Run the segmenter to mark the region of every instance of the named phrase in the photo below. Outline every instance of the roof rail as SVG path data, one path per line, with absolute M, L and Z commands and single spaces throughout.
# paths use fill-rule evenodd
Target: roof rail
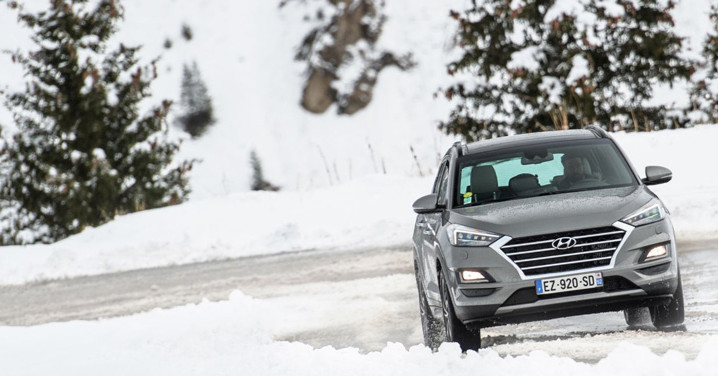
M 606 131 L 600 127 L 594 125 L 590 125 L 585 128 L 595 134 L 597 137 L 602 138 L 607 138 L 609 137 Z
M 462 156 L 468 153 L 468 149 L 466 144 L 462 141 L 456 141 L 452 146 L 452 147 L 456 147 L 458 156 Z

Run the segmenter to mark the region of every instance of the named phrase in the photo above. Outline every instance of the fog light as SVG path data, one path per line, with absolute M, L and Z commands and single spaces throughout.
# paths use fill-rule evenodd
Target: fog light
M 666 245 L 659 245 L 649 250 L 649 251 L 646 255 L 646 260 L 651 259 L 662 257 L 667 255 L 667 250 Z
M 473 270 L 463 270 L 465 271 L 461 271 L 460 276 L 461 275 L 462 282 L 480 282 L 487 281 L 487 279 L 481 272 Z

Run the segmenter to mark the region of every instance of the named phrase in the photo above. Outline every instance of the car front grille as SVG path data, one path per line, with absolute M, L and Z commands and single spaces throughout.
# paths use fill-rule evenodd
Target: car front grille
M 513 239 L 500 248 L 521 270 L 526 276 L 575 271 L 609 265 L 614 254 L 625 235 L 625 231 L 612 226 L 518 238 Z M 575 240 L 575 245 L 567 249 L 556 249 L 552 245 L 556 239 L 571 238 Z

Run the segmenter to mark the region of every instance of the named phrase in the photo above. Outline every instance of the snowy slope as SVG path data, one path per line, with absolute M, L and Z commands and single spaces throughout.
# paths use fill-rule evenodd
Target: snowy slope
M 421 3 L 405 0 L 388 1 L 384 10 L 388 18 L 377 48 L 400 52 L 412 51 L 417 66 L 408 74 L 389 67 L 381 73 L 370 108 L 352 117 L 336 115 L 334 106 L 325 115 L 313 115 L 302 110 L 299 104 L 305 65 L 294 60 L 296 48 L 313 24 L 303 20 L 309 9 L 327 5 L 326 0 L 292 1 L 280 9 L 278 1 L 124 0 L 125 18 L 116 39 L 130 45 L 143 44 L 141 55 L 147 61 L 160 55 L 159 77 L 153 85 L 154 97 L 147 105 L 169 98 L 178 103 L 182 65 L 196 61 L 213 99 L 217 122 L 205 136 L 196 141 L 185 141 L 181 157 L 202 159 L 193 171 L 194 199 L 248 190 L 251 171 L 248 162 L 250 150 L 255 148 L 263 162 L 267 179 L 289 190 L 302 190 L 324 186 L 370 174 L 384 172 L 411 176 L 420 174 L 408 146 L 413 145 L 426 174 L 436 162 L 437 155 L 452 141 L 435 130 L 437 123 L 447 113 L 448 103 L 441 99 L 434 100 L 433 95 L 446 77 L 445 71 L 453 26 L 447 14 L 451 1 L 446 0 Z M 0 5 L 0 33 L 14 38 L 0 38 L 0 50 L 31 49 L 26 32 L 15 25 L 14 13 Z M 0 86 L 15 90 L 22 89 L 21 71 L 7 56 L 1 56 L 0 63 Z M 189 25 L 194 35 L 191 41 L 184 40 L 179 33 L 183 24 Z M 0 124 L 11 124 L 7 110 L 0 109 Z M 39 1 L 29 3 L 36 10 L 46 3 Z M 167 39 L 174 43 L 171 49 L 162 47 Z
M 408 74 L 391 67 L 381 72 L 372 104 L 365 110 L 352 117 L 336 115 L 334 106 L 321 116 L 305 112 L 299 105 L 305 65 L 294 61 L 296 48 L 313 24 L 303 20 L 309 9 L 328 4 L 325 0 L 291 1 L 281 10 L 277 1 L 216 1 L 168 0 L 152 1 L 126 0 L 126 21 L 118 38 L 144 44 L 146 55 L 162 54 L 160 75 L 155 89 L 159 97 L 178 98 L 182 64 L 196 60 L 214 101 L 218 122 L 202 140 L 185 142 L 183 156 L 203 160 L 193 172 L 194 199 L 247 190 L 250 176 L 248 161 L 249 150 L 255 148 L 262 160 L 269 180 L 289 190 L 303 190 L 347 181 L 353 178 L 385 171 L 392 174 L 416 176 L 418 171 L 409 149 L 413 144 L 425 173 L 436 163 L 437 154 L 442 153 L 451 140 L 436 131 L 437 122 L 443 118 L 448 108 L 446 101 L 433 99 L 433 94 L 446 78 L 445 71 L 453 26 L 447 14 L 451 1 L 416 2 L 408 0 L 387 1 L 385 11 L 388 18 L 377 48 L 400 52 L 411 50 L 418 65 Z M 188 23 L 196 36 L 188 43 L 179 36 L 181 23 Z M 168 51 L 161 46 L 166 38 L 172 39 L 175 45 Z M 153 20 L 150 34 L 136 32 L 147 29 L 147 19 Z
M 351 117 L 336 115 L 333 107 L 324 115 L 314 115 L 303 111 L 299 105 L 304 69 L 303 63 L 294 61 L 295 50 L 306 33 L 314 24 L 303 19 L 311 10 L 328 6 L 326 0 L 293 0 L 280 9 L 278 1 L 124 0 L 125 18 L 115 41 L 143 45 L 141 55 L 147 61 L 160 55 L 159 76 L 153 87 L 154 96 L 146 105 L 154 104 L 167 97 L 178 103 L 182 65 L 196 61 L 213 98 L 217 121 L 208 134 L 198 140 L 185 140 L 180 158 L 202 160 L 194 167 L 192 180 L 193 200 L 248 190 L 250 177 L 248 155 L 254 148 L 262 160 L 267 178 L 287 190 L 306 190 L 335 184 L 378 173 L 406 176 L 430 175 L 439 157 L 454 139 L 436 131 L 437 122 L 446 119 L 450 104 L 440 96 L 434 99 L 434 94 L 453 79 L 446 74 L 446 64 L 458 55 L 452 37 L 456 24 L 447 14 L 462 4 L 447 0 L 420 2 L 405 0 L 387 0 L 384 9 L 387 19 L 377 47 L 398 53 L 411 52 L 418 65 L 407 73 L 391 67 L 380 73 L 373 100 L 367 109 Z M 686 38 L 686 55 L 696 57 L 710 25 L 708 17 L 709 0 L 680 1 L 674 13 L 678 32 Z M 2 4 L 0 11 L 0 50 L 30 49 L 27 31 L 17 26 L 14 13 Z M 22 73 L 7 55 L 0 55 L 0 89 L 22 90 Z M 683 87 L 657 89 L 655 100 L 662 103 L 686 100 Z M 5 108 L 0 108 L 0 124 L 11 129 L 11 120 Z M 180 31 L 184 23 L 191 28 L 194 36 L 191 41 L 183 40 Z M 41 9 L 48 4 L 43 1 L 25 1 L 28 9 Z M 419 163 L 418 167 L 410 151 L 414 147 Z M 170 49 L 162 47 L 167 39 L 173 43 Z

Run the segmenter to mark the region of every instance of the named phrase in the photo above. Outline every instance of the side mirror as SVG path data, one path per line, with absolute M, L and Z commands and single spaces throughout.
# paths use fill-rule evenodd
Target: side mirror
M 428 195 L 423 196 L 415 201 L 413 204 L 413 209 L 416 213 L 421 214 L 435 212 L 439 210 L 437 203 L 438 195 L 433 193 Z
M 656 166 L 648 166 L 645 168 L 646 178 L 642 179 L 642 182 L 647 185 L 653 185 L 660 184 L 668 182 L 672 179 L 672 172 L 668 169 L 664 167 Z

